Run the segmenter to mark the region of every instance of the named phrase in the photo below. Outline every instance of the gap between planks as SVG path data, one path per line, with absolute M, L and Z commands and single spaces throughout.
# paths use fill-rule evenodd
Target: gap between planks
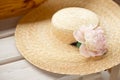
M 0 31 L 0 39 L 5 38 L 11 36 L 13 36 L 15 31 L 15 28 L 13 28 L 9 29 Z
M 0 66 L 0 80 L 52 80 L 60 78 L 64 76 L 66 75 L 63 75 L 49 72 L 39 69 L 34 66 L 30 64 L 25 60 L 20 60 L 18 61 L 6 64 Z

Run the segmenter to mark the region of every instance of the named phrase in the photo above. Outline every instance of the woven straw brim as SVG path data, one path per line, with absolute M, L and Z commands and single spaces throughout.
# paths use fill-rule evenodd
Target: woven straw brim
M 108 69 L 120 63 L 120 16 L 120 10 L 119 6 L 110 0 L 63 0 L 49 0 L 37 8 L 33 10 L 25 16 L 22 19 L 18 25 L 16 29 L 15 37 L 16 39 L 16 43 L 17 47 L 20 52 L 29 62 L 38 67 L 42 69 L 56 73 L 67 74 L 77 74 L 84 75 L 92 73 L 94 73 Z M 100 26 L 105 30 L 106 40 L 107 38 L 108 53 L 105 55 L 104 55 L 103 59 L 98 60 L 88 59 L 85 58 L 80 55 L 78 48 L 72 46 L 68 44 L 65 44 L 60 41 L 53 36 L 51 29 L 52 25 L 50 20 L 53 13 L 62 8 L 67 7 L 71 7 L 73 6 L 77 6 L 86 8 L 91 10 L 95 12 L 100 18 Z

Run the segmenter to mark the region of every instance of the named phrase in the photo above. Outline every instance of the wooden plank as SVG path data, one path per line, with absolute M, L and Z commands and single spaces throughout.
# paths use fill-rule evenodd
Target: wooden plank
M 94 73 L 96 74 L 91 74 L 83 76 L 77 75 L 65 76 L 61 78 L 57 79 L 58 80 L 103 80 L 102 77 L 103 76 L 99 73 Z
M 3 29 L 4 30 L 12 28 L 15 28 L 18 22 L 22 17 L 23 16 L 16 16 L 18 17 L 14 17 L 5 19 L 1 19 L 0 22 L 0 33 Z
M 19 61 L 18 61 L 7 64 L 0 66 L 0 80 L 53 80 L 64 76 L 65 75 L 56 74 L 41 70 L 35 67 L 30 64 L 25 60 L 21 60 Z
M 0 19 L 7 18 L 9 17 L 21 15 L 26 13 L 40 4 L 44 1 L 46 0 L 0 0 Z
M 0 64 L 4 64 L 10 62 L 18 60 L 23 59 L 23 58 L 19 53 L 15 46 L 15 43 L 14 36 L 10 37 L 8 37 L 6 38 L 0 39 Z
M 55 80 L 82 80 L 82 76 L 78 75 L 68 75 L 70 76 L 65 76 L 61 78 Z
M 120 80 L 118 77 L 120 76 L 118 76 L 119 74 L 120 65 L 118 65 L 116 66 L 111 68 L 110 71 L 111 69 L 110 76 L 110 80 Z
M 104 80 L 109 80 L 110 76 L 108 71 L 103 71 L 102 70 L 101 75 L 103 79 Z
M 11 36 L 13 36 L 15 31 L 15 28 L 11 28 L 13 29 L 9 29 L 0 31 L 0 39 L 3 38 Z
M 0 20 L 0 38 L 3 38 L 13 35 L 15 31 L 15 28 L 18 22 L 22 16 L 16 16 L 18 17 L 7 18 L 9 19 L 4 19 Z

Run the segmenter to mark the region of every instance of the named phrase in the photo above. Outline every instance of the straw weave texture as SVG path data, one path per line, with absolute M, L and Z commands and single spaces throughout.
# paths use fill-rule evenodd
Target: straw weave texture
M 24 16 L 18 25 L 16 29 L 15 37 L 16 39 L 16 43 L 17 47 L 20 52 L 29 62 L 38 67 L 42 69 L 56 73 L 67 74 L 77 74 L 84 75 L 98 72 L 112 67 L 119 64 L 120 62 L 120 14 L 120 10 L 119 6 L 110 0 L 62 0 L 48 0 L 40 6 Z M 53 14 L 54 13 L 58 10 L 65 7 L 70 7 L 74 6 L 86 8 L 91 10 L 95 12 L 100 18 L 100 26 L 104 29 L 107 41 L 108 53 L 102 57 L 104 58 L 99 60 L 87 59 L 83 57 L 79 54 L 79 50 L 77 48 L 70 45 L 66 43 L 64 43 L 58 39 L 52 34 L 51 27 L 53 27 L 53 25 L 51 23 L 51 18 Z

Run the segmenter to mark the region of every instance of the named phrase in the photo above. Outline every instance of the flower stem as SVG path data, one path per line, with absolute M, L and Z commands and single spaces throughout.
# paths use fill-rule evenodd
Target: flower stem
M 79 48 L 81 44 L 80 42 L 77 42 L 76 46 Z

